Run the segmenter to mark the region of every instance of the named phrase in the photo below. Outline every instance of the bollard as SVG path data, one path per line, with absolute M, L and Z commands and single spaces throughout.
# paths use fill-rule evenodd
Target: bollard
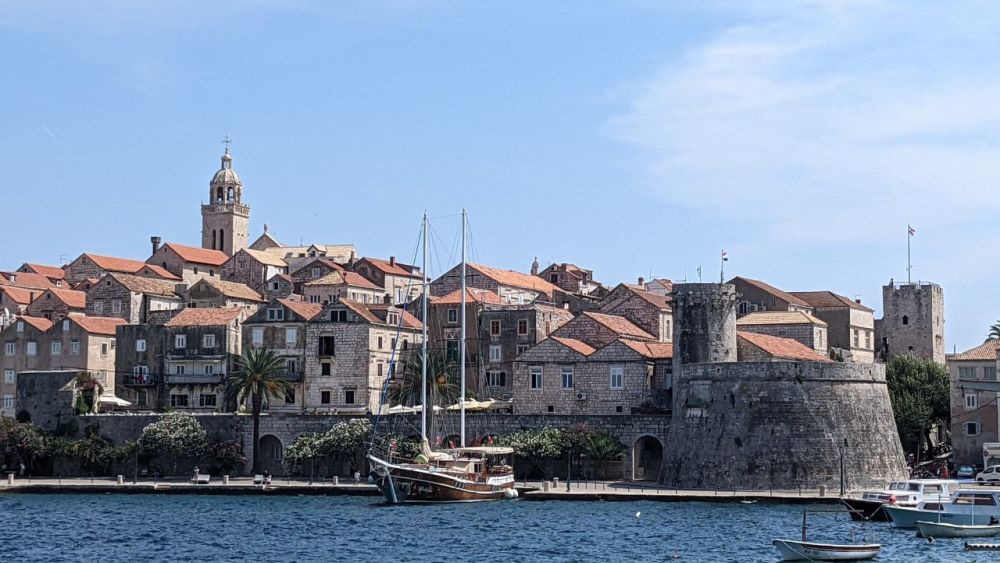
M 557 477 L 553 477 L 552 482 L 552 487 L 554 488 L 558 488 L 559 484 L 559 478 Z
M 825 485 L 821 485 L 819 489 L 819 496 L 824 497 L 826 496 L 826 492 L 827 488 Z
M 336 486 L 339 485 L 339 476 L 333 476 L 332 475 L 331 480 L 332 485 Z
M 8 473 L 7 480 L 7 484 L 11 486 L 14 485 L 15 478 L 15 474 L 13 473 Z
M 550 482 L 546 480 L 547 481 L 543 481 L 542 484 L 543 492 L 549 492 Z
M 230 480 L 230 476 L 228 475 L 223 475 L 223 483 L 224 485 L 228 485 Z
M 117 485 L 124 485 L 124 476 L 122 475 L 117 475 Z

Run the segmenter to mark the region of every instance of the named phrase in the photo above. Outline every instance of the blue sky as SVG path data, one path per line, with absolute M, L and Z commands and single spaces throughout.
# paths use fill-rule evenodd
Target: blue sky
M 0 191 L 5 211 L 0 267 L 12 269 L 25 261 L 56 263 L 86 251 L 145 259 L 152 233 L 183 244 L 200 243 L 200 207 L 228 132 L 252 217 L 252 239 L 266 222 L 283 242 L 355 243 L 363 255 L 411 257 L 422 210 L 429 209 L 444 247 L 451 246 L 460 207 L 468 207 L 475 239 L 474 258 L 491 265 L 526 270 L 533 259 L 576 262 L 607 283 L 654 276 L 695 279 L 699 264 L 708 279 L 717 279 L 720 248 L 729 250 L 728 273 L 760 278 L 788 290 L 832 289 L 880 309 L 881 284 L 906 277 L 906 223 L 914 224 L 914 278 L 939 282 L 945 289 L 948 349 L 975 346 L 1000 314 L 991 290 L 997 275 L 1000 107 L 999 10 L 994 4 L 856 1 L 724 2 L 524 2 L 235 0 L 227 2 L 169 1 L 0 1 L 0 108 Z

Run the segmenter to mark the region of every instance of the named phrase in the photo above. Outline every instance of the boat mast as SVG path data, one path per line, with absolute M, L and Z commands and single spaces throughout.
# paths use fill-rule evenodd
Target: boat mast
M 461 256 L 461 303 L 460 316 L 461 322 L 460 331 L 461 335 L 459 356 L 460 366 L 460 447 L 466 447 L 466 411 L 465 406 L 466 386 L 466 325 L 466 211 L 463 207 L 462 213 Z
M 421 367 L 421 440 L 427 440 L 427 399 L 427 346 L 428 334 L 427 329 L 428 285 L 427 281 L 428 233 L 428 221 L 426 210 L 423 217 L 422 241 L 423 251 L 422 274 L 423 288 L 421 300 L 422 322 Z

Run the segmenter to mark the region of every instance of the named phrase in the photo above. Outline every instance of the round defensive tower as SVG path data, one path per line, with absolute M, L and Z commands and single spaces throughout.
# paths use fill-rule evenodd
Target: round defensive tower
M 680 364 L 732 362 L 737 361 L 736 318 L 736 290 L 733 284 L 686 283 L 673 285 L 672 306 L 674 322 L 673 339 L 678 352 L 674 354 L 674 370 L 677 374 Z

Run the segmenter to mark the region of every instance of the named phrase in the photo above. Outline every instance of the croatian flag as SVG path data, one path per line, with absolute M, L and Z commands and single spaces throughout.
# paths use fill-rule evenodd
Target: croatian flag
M 916 229 L 914 228 L 908 224 L 908 232 L 909 236 L 914 236 L 916 233 Z
M 722 261 L 728 261 L 728 255 L 727 251 L 723 250 L 722 251 L 721 253 Z

